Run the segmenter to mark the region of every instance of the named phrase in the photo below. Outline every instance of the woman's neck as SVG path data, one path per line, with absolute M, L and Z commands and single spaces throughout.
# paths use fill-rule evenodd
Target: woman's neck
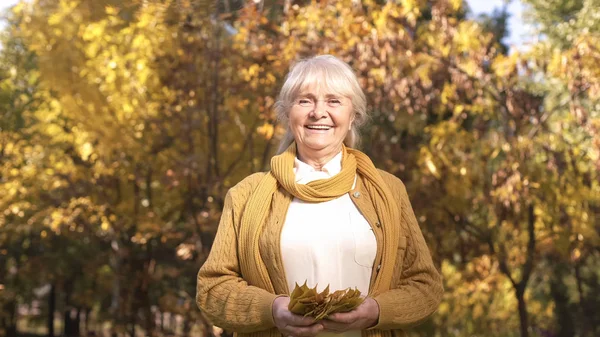
M 341 146 L 335 150 L 325 149 L 318 151 L 312 151 L 314 150 L 306 151 L 298 148 L 297 155 L 299 160 L 313 167 L 317 171 L 322 171 L 323 167 L 341 151 Z

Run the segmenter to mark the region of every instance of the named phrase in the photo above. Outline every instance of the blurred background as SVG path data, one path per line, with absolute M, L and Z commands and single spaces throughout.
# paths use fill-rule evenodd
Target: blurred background
M 368 97 L 372 119 L 364 129 L 363 149 L 378 165 L 403 179 L 437 266 L 444 276 L 446 292 L 438 312 L 425 325 L 412 331 L 411 336 L 565 336 L 600 336 L 600 3 L 596 0 L 463 1 L 459 0 L 350 0 L 328 1 L 256 0 L 45 0 L 3 1 L 0 61 L 0 336 L 212 336 L 230 333 L 211 326 L 194 304 L 196 274 L 210 249 L 227 189 L 252 172 L 266 170 L 282 133 L 272 107 L 289 66 L 297 59 L 327 52 L 347 61 L 355 70 Z

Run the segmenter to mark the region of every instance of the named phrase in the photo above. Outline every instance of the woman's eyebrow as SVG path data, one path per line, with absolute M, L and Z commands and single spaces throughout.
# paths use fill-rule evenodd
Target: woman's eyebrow
M 302 93 L 297 96 L 300 98 L 309 98 L 314 99 L 317 97 L 314 94 L 310 93 Z
M 316 99 L 317 96 L 315 94 L 311 93 L 302 93 L 297 96 L 300 98 L 307 98 Z M 341 95 L 331 93 L 329 94 L 325 94 L 324 97 L 327 98 L 340 98 L 343 96 Z

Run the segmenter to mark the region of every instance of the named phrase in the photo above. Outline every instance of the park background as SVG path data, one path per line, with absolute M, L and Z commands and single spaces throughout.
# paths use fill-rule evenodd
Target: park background
M 0 336 L 71 336 L 86 335 L 211 336 L 222 332 L 205 321 L 194 302 L 196 274 L 210 249 L 227 189 L 252 172 L 267 170 L 282 131 L 272 109 L 284 76 L 295 59 L 325 53 L 336 55 L 354 68 L 368 97 L 371 119 L 364 131 L 363 150 L 382 168 L 400 177 L 405 183 L 417 216 L 447 290 L 438 311 L 425 325 L 411 332 L 412 336 L 600 336 L 600 13 L 599 0 L 522 0 L 516 22 L 509 2 L 493 9 L 491 2 L 470 1 L 472 9 L 489 7 L 486 14 L 475 13 L 462 0 L 218 1 L 164 0 L 11 0 L 2 26 L 0 64 Z

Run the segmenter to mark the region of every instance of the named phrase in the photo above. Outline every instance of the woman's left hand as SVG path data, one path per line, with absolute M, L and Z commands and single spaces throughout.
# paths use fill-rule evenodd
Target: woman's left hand
M 377 303 L 374 299 L 367 297 L 362 304 L 352 311 L 344 313 L 336 313 L 328 316 L 327 319 L 321 321 L 325 330 L 337 333 L 353 330 L 363 330 L 371 327 L 377 324 L 379 317 L 379 307 Z

